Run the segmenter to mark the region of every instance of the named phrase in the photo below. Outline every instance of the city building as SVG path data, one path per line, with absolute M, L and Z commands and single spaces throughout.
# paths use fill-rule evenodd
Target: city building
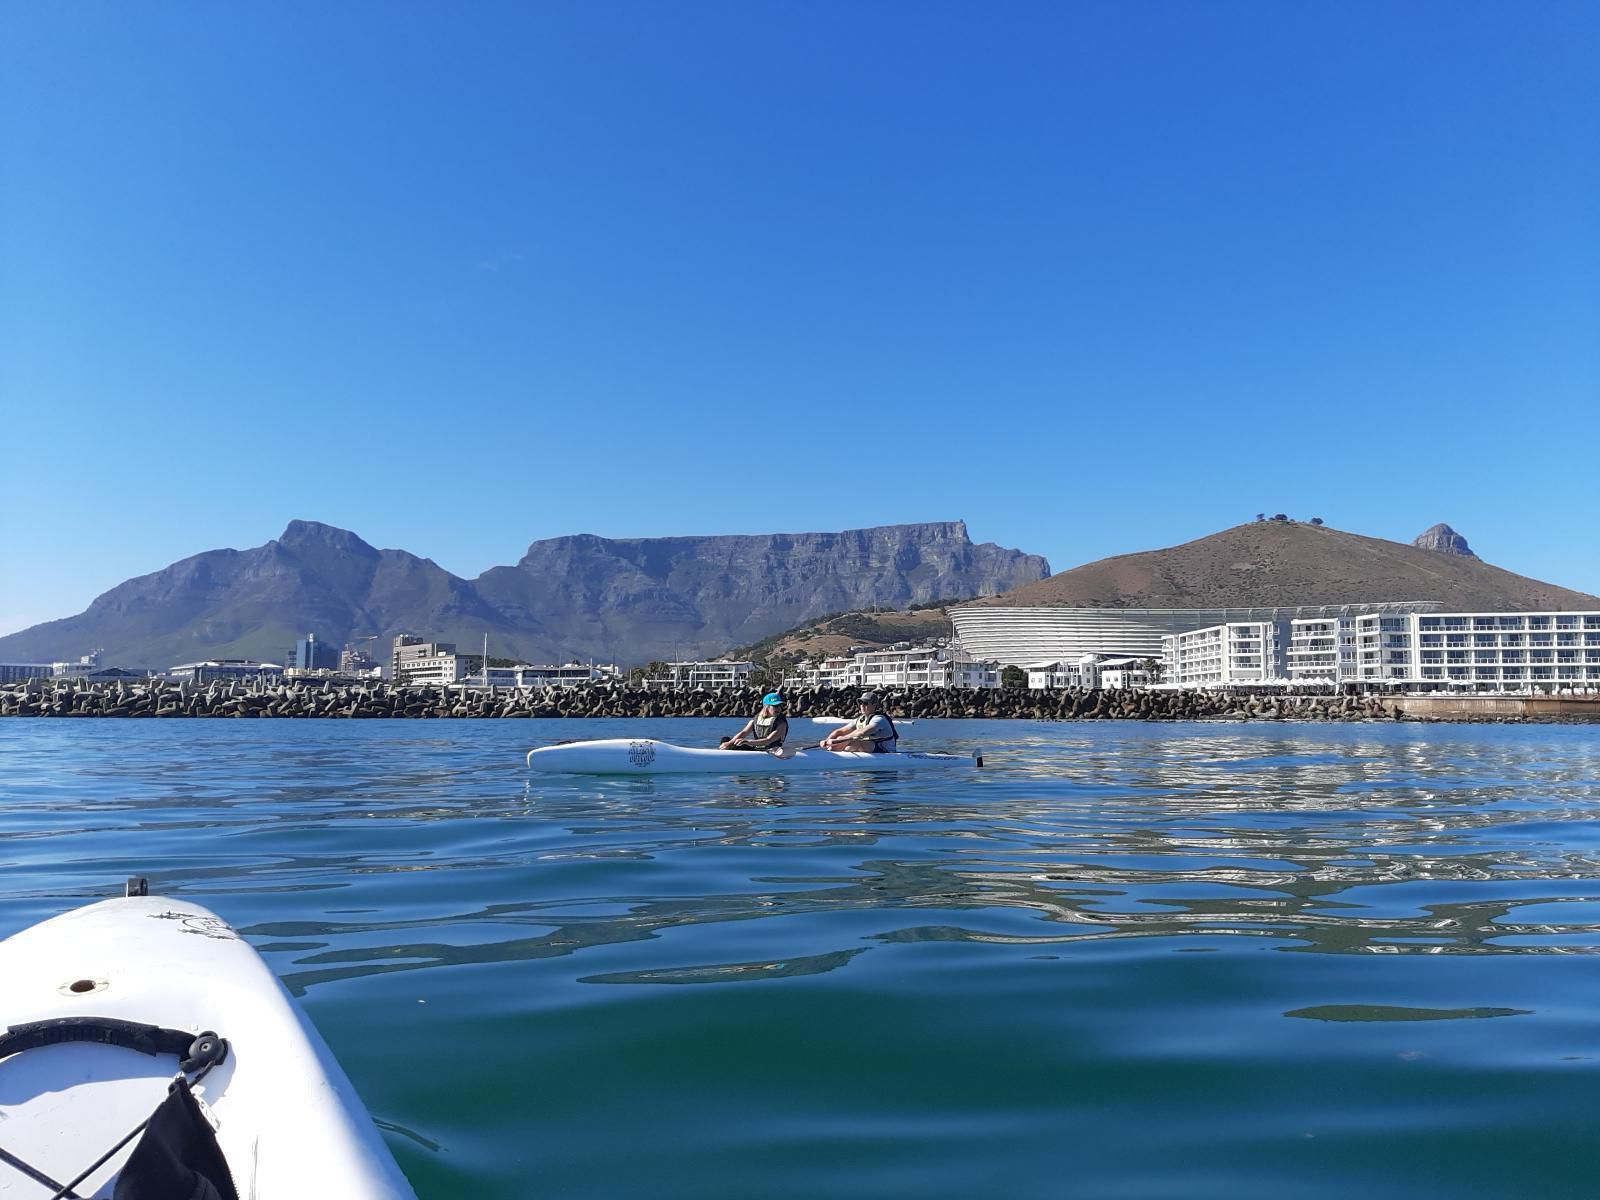
M 61 661 L 50 664 L 49 673 L 53 678 L 70 678 L 91 676 L 104 669 L 104 649 L 96 649 L 72 662 Z
M 1296 682 L 1343 683 L 1405 687 L 1409 690 L 1461 690 L 1478 692 L 1600 689 L 1600 612 L 1432 612 L 1405 614 L 1364 613 L 1332 621 L 1292 623 L 1289 675 Z
M 975 661 L 961 654 L 958 648 L 947 642 L 918 646 L 903 642 L 884 649 L 854 649 L 849 653 L 798 664 L 794 674 L 784 682 L 796 686 L 897 689 L 915 687 L 956 688 L 998 688 L 1000 669 L 998 663 Z
M 183 664 L 171 668 L 165 673 L 168 679 L 199 684 L 237 680 L 279 682 L 283 677 L 284 668 L 279 665 L 243 659 L 220 659 Z
M 24 682 L 34 679 L 48 679 L 53 675 L 52 664 L 44 663 L 0 663 L 0 684 Z
M 341 674 L 355 677 L 368 676 L 382 673 L 381 667 L 364 648 L 356 645 L 347 645 L 340 651 L 338 669 Z
M 1088 690 L 1099 686 L 1099 670 L 1100 656 L 1086 653 L 1073 660 L 1050 660 L 1027 664 L 1023 668 L 1027 674 L 1027 685 L 1029 689 L 1061 689 Z
M 1153 686 L 1156 680 L 1151 668 L 1153 660 L 1133 657 L 1110 657 L 1101 661 L 1098 666 L 1101 687 L 1110 690 L 1135 689 Z
M 955 636 L 966 654 L 972 658 L 1025 667 L 1029 664 L 1055 662 L 1077 663 L 1083 655 L 1159 659 L 1163 652 L 1162 637 L 1235 622 L 1274 621 L 1373 613 L 1436 612 L 1444 606 L 1433 601 L 1398 601 L 1389 603 L 1261 608 L 1178 609 L 970 605 L 950 609 Z
M 1286 677 L 1291 623 L 1287 621 L 1262 620 L 1231 622 L 1164 636 L 1162 661 L 1164 682 L 1181 687 L 1194 687 L 1282 682 Z
M 675 662 L 666 665 L 670 673 L 667 677 L 647 681 L 648 686 L 667 688 L 731 687 L 747 685 L 754 670 L 754 662 L 722 659 L 711 661 Z
M 391 678 L 397 685 L 420 686 L 427 685 L 448 686 L 463 680 L 470 673 L 471 658 L 457 653 L 454 643 L 432 643 L 411 635 L 400 635 L 392 640 Z
M 297 641 L 287 664 L 288 668 L 303 671 L 321 670 L 328 671 L 337 671 L 340 667 L 340 651 L 329 643 L 319 640 L 313 632 L 304 638 Z
M 570 687 L 619 679 L 619 672 L 614 664 L 588 664 L 573 663 L 564 665 L 541 665 L 519 664 L 514 666 L 488 667 L 486 680 L 475 672 L 468 681 L 471 685 L 495 688 L 549 688 Z

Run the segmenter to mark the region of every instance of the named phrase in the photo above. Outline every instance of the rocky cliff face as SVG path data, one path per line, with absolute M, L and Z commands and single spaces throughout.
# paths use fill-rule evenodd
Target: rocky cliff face
M 1440 523 L 1432 526 L 1414 539 L 1412 545 L 1420 549 L 1470 558 L 1477 557 L 1469 547 L 1466 539 L 1447 524 Z
M 830 533 L 613 540 L 584 535 L 534 542 L 517 566 L 494 568 L 469 582 L 403 550 L 377 550 L 349 531 L 297 520 L 276 540 L 251 550 L 213 550 L 124 583 L 101 596 L 84 613 L 0 638 L 0 660 L 49 661 L 104 647 L 110 663 L 161 668 L 205 657 L 248 657 L 280 662 L 295 639 L 311 632 L 334 643 L 376 634 L 382 642 L 402 631 L 456 643 L 469 653 L 489 634 L 491 654 L 543 662 L 581 658 L 630 664 L 658 657 L 716 654 L 829 612 L 998 593 L 1049 575 L 1044 559 L 989 544 L 973 545 L 962 522 L 894 526 Z
M 515 568 L 492 569 L 477 580 L 480 593 L 498 609 L 526 620 L 570 613 L 568 638 L 605 660 L 715 653 L 789 628 L 812 617 L 868 606 L 900 607 L 938 599 L 998 593 L 1048 575 L 1045 559 L 990 544 L 973 545 L 963 521 L 868 528 L 843 532 L 641 539 L 608 539 L 584 535 L 535 542 Z

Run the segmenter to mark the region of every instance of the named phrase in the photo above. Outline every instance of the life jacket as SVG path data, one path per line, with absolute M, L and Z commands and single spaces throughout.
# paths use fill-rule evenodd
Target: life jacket
M 880 710 L 878 715 L 882 715 L 889 726 L 891 733 L 888 737 L 873 739 L 873 753 L 892 753 L 897 751 L 898 733 L 890 716 L 885 712 Z
M 781 711 L 770 720 L 763 721 L 764 707 L 753 719 L 753 724 L 751 736 L 751 740 L 759 740 L 772 734 L 779 724 L 786 721 L 785 715 Z M 767 748 L 771 749 L 782 744 L 781 739 Z

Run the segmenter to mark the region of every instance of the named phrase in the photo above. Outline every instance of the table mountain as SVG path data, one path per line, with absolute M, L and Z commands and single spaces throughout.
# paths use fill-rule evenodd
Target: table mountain
M 825 533 L 614 539 L 579 534 L 534 542 L 516 566 L 496 567 L 469 581 L 406 551 L 374 548 L 353 533 L 311 521 L 292 521 L 279 538 L 251 550 L 211 550 L 112 588 L 81 614 L 0 638 L 0 660 L 29 662 L 68 658 L 102 646 L 109 662 L 158 668 L 209 657 L 247 657 L 281 662 L 296 639 L 310 633 L 335 644 L 376 634 L 379 646 L 401 631 L 454 642 L 467 654 L 489 633 L 491 654 L 540 662 L 594 659 L 628 665 L 653 658 L 714 654 L 831 612 L 874 606 L 897 607 L 949 597 L 994 594 L 1047 576 L 1048 564 L 1039 556 L 970 541 L 964 521 L 914 524 Z

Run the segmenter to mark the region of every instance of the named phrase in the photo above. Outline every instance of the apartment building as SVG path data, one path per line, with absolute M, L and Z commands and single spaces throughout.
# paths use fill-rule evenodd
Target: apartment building
M 1183 687 L 1217 686 L 1274 682 L 1286 678 L 1291 622 L 1280 620 L 1230 622 L 1162 637 L 1164 680 Z
M 797 686 L 876 688 L 887 689 L 917 687 L 955 688 L 987 688 L 999 686 L 1000 667 L 997 662 L 972 660 L 948 644 L 917 646 L 910 643 L 897 643 L 884 649 L 857 649 L 846 655 L 836 655 L 800 665 L 786 683 Z
M 721 659 L 710 661 L 679 661 L 666 664 L 669 674 L 664 678 L 647 681 L 648 686 L 662 688 L 736 687 L 747 686 L 754 671 L 754 662 Z
M 493 688 L 559 688 L 617 679 L 620 673 L 613 664 L 600 665 L 572 663 L 565 665 L 542 665 L 520 664 L 514 666 L 488 667 L 486 685 Z M 468 682 L 480 686 L 486 681 L 475 672 Z
M 1308 682 L 1354 682 L 1477 691 L 1579 690 L 1600 688 L 1600 612 L 1488 612 L 1444 613 L 1364 614 L 1325 623 L 1293 621 L 1290 656 L 1290 679 Z

